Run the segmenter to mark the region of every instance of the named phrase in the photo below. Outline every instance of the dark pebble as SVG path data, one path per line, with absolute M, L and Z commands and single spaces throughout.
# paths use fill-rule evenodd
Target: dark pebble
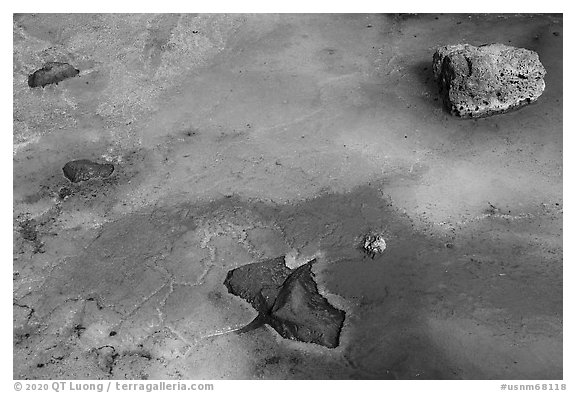
M 60 199 L 64 199 L 72 195 L 73 193 L 73 192 L 70 188 L 66 187 L 62 187 L 59 191 L 59 195 L 58 193 Z
M 57 62 L 48 62 L 40 69 L 36 71 L 28 77 L 28 85 L 33 88 L 38 87 L 43 87 L 49 84 L 53 84 L 78 75 L 80 71 L 71 66 L 70 64 Z
M 63 167 L 64 176 L 73 183 L 84 181 L 94 178 L 104 178 L 110 176 L 114 170 L 114 165 L 106 163 L 107 164 L 101 164 L 85 159 L 70 161 Z

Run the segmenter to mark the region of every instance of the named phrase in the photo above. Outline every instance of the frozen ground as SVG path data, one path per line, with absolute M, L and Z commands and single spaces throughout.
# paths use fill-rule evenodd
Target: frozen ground
M 453 379 L 562 379 L 562 18 L 557 16 L 435 15 L 35 15 L 14 15 L 14 181 L 13 378 L 103 378 L 268 379 L 272 378 Z M 545 92 L 537 102 L 515 112 L 484 119 L 459 121 L 443 111 L 432 77 L 431 61 L 435 46 L 460 42 L 475 44 L 500 42 L 537 51 L 548 73 Z M 317 256 L 316 280 L 323 295 L 347 313 L 339 347 L 333 350 L 283 339 L 266 327 L 242 335 L 220 334 L 248 323 L 256 314 L 246 302 L 227 293 L 223 282 L 230 268 L 283 254 L 291 264 Z M 112 162 L 117 167 L 113 177 L 72 186 L 61 174 L 66 161 L 81 158 Z M 66 61 L 81 70 L 80 76 L 45 88 L 29 89 L 26 77 L 48 61 Z M 370 230 L 385 234 L 387 250 L 372 260 L 357 247 Z M 63 201 L 57 195 L 63 186 L 74 192 Z

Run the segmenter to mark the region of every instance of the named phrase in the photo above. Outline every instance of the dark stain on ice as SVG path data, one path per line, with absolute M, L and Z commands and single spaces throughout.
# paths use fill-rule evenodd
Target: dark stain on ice
M 284 338 L 322 345 L 332 349 L 338 346 L 340 331 L 343 325 L 345 313 L 332 306 L 318 291 L 311 268 L 317 259 L 312 260 L 296 269 L 292 270 L 285 266 L 283 256 L 262 262 L 246 265 L 230 271 L 224 283 L 229 292 L 246 300 L 260 313 L 250 324 L 236 332 L 243 333 L 256 329 L 267 323 L 273 328 Z

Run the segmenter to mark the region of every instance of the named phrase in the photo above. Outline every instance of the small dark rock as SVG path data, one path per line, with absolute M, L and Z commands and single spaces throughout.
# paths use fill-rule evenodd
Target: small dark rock
M 69 64 L 57 62 L 47 62 L 42 68 L 36 71 L 28 77 L 28 85 L 33 88 L 38 87 L 43 87 L 49 84 L 57 83 L 69 78 L 77 76 L 81 72 Z
M 102 178 L 110 176 L 114 170 L 114 165 L 110 164 L 100 164 L 89 160 L 81 159 L 82 160 L 69 161 L 63 168 L 64 176 L 73 183 L 84 181 L 94 178 Z
M 58 195 L 60 199 L 65 199 L 73 194 L 73 192 L 70 188 L 66 187 L 62 187 L 59 191 Z

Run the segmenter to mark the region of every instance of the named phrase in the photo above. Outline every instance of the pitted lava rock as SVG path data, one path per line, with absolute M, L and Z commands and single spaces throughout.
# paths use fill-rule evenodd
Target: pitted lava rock
M 439 47 L 433 55 L 433 69 L 444 104 L 451 114 L 461 117 L 471 118 L 484 117 L 507 112 L 535 101 L 543 93 L 545 86 L 544 78 L 546 71 L 540 61 L 537 53 L 530 50 L 499 44 L 484 45 L 477 47 L 466 44 Z
M 249 302 L 259 313 L 258 317 L 245 328 L 241 329 L 241 333 L 253 329 L 267 323 L 278 332 L 284 338 L 322 345 L 333 349 L 339 345 L 339 336 L 345 317 L 345 312 L 334 307 L 320 294 L 313 278 L 312 265 L 315 259 L 293 270 L 285 266 L 283 256 L 260 263 L 249 264 L 230 271 L 224 283 L 230 293 L 240 297 Z
M 66 163 L 63 169 L 64 174 L 67 179 L 74 183 L 88 180 L 94 178 L 101 178 L 108 177 L 114 172 L 114 165 L 108 163 L 104 164 L 100 164 L 86 159 L 77 160 Z
M 57 83 L 69 78 L 77 76 L 80 71 L 69 64 L 58 62 L 47 62 L 42 68 L 36 71 L 28 77 L 28 85 L 33 88 L 38 87 L 43 87 L 49 84 Z

